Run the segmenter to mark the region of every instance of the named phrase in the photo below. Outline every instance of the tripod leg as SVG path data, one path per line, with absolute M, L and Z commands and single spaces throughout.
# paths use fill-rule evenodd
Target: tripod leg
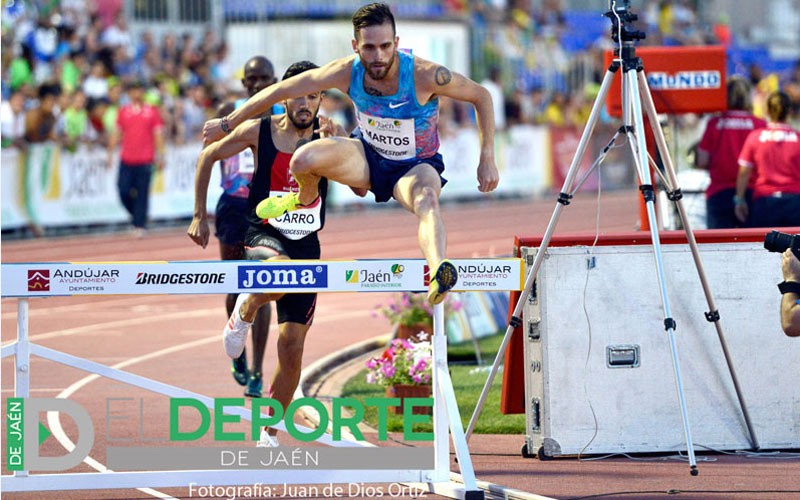
M 649 168 L 642 115 L 642 108 L 637 81 L 637 74 L 632 67 L 626 67 L 623 76 L 623 111 L 625 122 L 625 127 L 635 158 L 635 162 L 639 173 L 641 184 L 640 188 L 646 203 L 653 249 L 660 291 L 665 318 L 664 323 L 668 336 L 672 357 L 677 391 L 679 399 L 690 466 L 691 475 L 698 475 L 695 457 L 677 350 L 674 334 L 676 325 L 671 313 L 671 309 L 666 287 L 661 247 L 656 221 L 655 208 L 655 196 Z
M 492 385 L 501 361 L 504 357 L 514 329 L 521 325 L 522 308 L 530 293 L 538 271 L 558 222 L 562 209 L 569 204 L 572 197 L 571 190 L 595 126 L 599 120 L 599 116 L 615 74 L 619 69 L 619 64 L 615 61 L 608 69 L 604 77 L 600 90 L 592 108 L 590 116 L 584 129 L 577 149 L 571 164 L 553 213 L 547 227 L 539 250 L 529 271 L 523 288 L 514 310 L 498 352 L 465 433 L 467 441 L 470 438 Z
M 641 94 L 643 103 L 651 124 L 658 148 L 664 161 L 665 170 L 671 184 L 674 188 L 672 192 L 668 194 L 669 198 L 676 203 L 678 213 L 683 225 L 709 309 L 705 315 L 707 320 L 714 323 L 719 340 L 731 377 L 749 435 L 752 447 L 755 451 L 760 447 L 757 439 L 729 352 L 720 321 L 720 316 L 708 283 L 695 237 L 693 233 L 682 203 L 682 196 L 673 164 L 666 143 L 663 132 L 656 118 L 655 106 L 649 89 L 646 84 L 646 76 L 643 70 L 638 73 L 638 84 Z

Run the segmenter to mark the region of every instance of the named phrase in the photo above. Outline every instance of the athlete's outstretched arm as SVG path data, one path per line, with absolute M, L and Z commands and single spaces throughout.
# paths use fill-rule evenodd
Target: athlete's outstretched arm
M 204 142 L 208 144 L 218 140 L 227 134 L 221 126 L 224 120 L 228 129 L 233 130 L 247 119 L 258 117 L 269 110 L 273 104 L 288 99 L 295 98 L 332 88 L 336 88 L 346 93 L 349 85 L 350 70 L 354 55 L 333 61 L 322 67 L 309 70 L 263 89 L 249 99 L 241 106 L 225 117 L 218 119 L 213 119 L 206 122 L 203 129 Z
M 422 81 L 424 88 L 430 90 L 432 94 L 445 96 L 458 100 L 471 103 L 475 108 L 481 149 L 477 176 L 480 192 L 487 192 L 492 191 L 498 186 L 499 176 L 496 165 L 494 149 L 494 115 L 491 95 L 485 88 L 472 80 L 456 72 L 452 72 L 444 66 L 422 60 Z
M 201 151 L 196 164 L 195 187 L 195 198 L 193 219 L 187 231 L 190 238 L 197 244 L 205 248 L 209 239 L 209 232 L 206 201 L 211 172 L 214 164 L 218 161 L 235 155 L 249 147 L 253 149 L 257 147 L 260 124 L 260 120 L 251 120 L 220 141 L 207 146 Z

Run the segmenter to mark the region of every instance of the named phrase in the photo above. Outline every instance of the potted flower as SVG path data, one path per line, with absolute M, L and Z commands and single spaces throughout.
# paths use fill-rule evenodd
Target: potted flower
M 396 397 L 401 399 L 400 407 L 393 407 L 394 414 L 402 413 L 403 403 L 403 398 L 411 397 L 426 398 L 431 396 L 432 360 L 432 349 L 425 333 L 420 333 L 421 341 L 416 341 L 405 339 L 394 339 L 380 357 L 372 357 L 366 363 L 367 370 L 366 381 L 369 383 L 383 385 L 387 397 Z M 431 407 L 414 407 L 413 414 L 430 414 Z
M 384 315 L 394 327 L 394 337 L 400 339 L 417 339 L 420 332 L 425 332 L 430 336 L 433 332 L 432 307 L 427 300 L 427 296 L 423 293 L 404 292 L 399 294 L 393 294 L 392 298 L 388 304 L 376 307 L 377 311 Z M 447 295 L 445 302 L 445 314 L 460 309 L 460 302 L 451 295 Z

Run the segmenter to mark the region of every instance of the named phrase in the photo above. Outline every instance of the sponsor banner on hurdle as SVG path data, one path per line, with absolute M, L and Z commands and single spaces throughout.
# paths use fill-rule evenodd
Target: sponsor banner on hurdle
M 429 282 L 429 268 L 423 259 L 399 260 L 303 261 L 262 262 L 250 261 L 168 262 L 51 263 L 2 264 L 2 297 L 30 297 L 166 293 L 171 294 L 219 294 L 239 292 L 266 293 L 340 292 L 353 291 L 361 292 L 422 291 L 427 289 Z M 452 259 L 460 276 L 455 291 L 501 291 L 522 289 L 524 282 L 520 258 L 502 259 Z

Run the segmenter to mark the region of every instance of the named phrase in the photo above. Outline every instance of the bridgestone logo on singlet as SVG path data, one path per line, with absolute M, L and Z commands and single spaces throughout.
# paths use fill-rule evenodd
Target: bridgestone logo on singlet
M 224 284 L 225 280 L 225 273 L 152 273 L 142 272 L 137 275 L 135 285 L 179 284 Z

